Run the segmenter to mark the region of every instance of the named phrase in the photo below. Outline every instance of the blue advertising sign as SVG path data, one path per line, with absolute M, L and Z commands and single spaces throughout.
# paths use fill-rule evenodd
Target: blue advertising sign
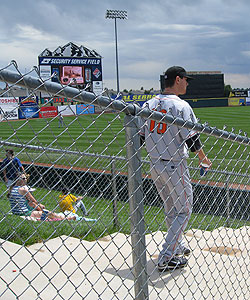
M 93 105 L 79 104 L 77 105 L 76 106 L 76 113 L 77 115 L 86 114 L 91 114 L 95 113 L 95 106 Z
M 19 119 L 35 118 L 39 118 L 39 112 L 38 101 L 38 97 L 19 97 L 19 109 L 18 111 Z
M 24 119 L 35 118 L 39 118 L 39 108 L 34 106 L 29 106 L 31 107 L 25 106 L 21 107 L 20 107 L 18 111 L 19 119 Z

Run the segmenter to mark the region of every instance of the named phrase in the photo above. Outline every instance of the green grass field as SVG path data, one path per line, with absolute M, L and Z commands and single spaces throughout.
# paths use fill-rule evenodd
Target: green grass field
M 87 152 L 108 155 L 126 156 L 125 141 L 125 133 L 123 123 L 123 113 L 120 120 L 116 114 L 102 114 L 100 115 L 85 115 L 74 117 L 65 117 L 64 120 L 66 124 L 66 128 L 58 128 L 58 119 L 34 119 L 26 121 L 18 121 L 0 122 L 1 134 L 0 138 L 5 141 L 13 142 L 25 145 L 27 144 L 37 146 L 54 148 L 62 150 L 71 150 L 81 152 Z M 201 138 L 203 142 L 205 151 L 213 161 L 213 168 L 215 169 L 245 173 L 249 173 L 249 169 L 246 164 L 249 159 L 249 149 L 245 145 L 241 145 L 202 134 Z M 198 108 L 194 109 L 195 113 L 202 123 L 208 122 L 209 126 L 222 129 L 225 124 L 230 132 L 234 127 L 236 132 L 246 132 L 250 137 L 250 106 L 245 107 L 228 107 L 206 108 Z M 87 157 L 79 157 L 79 155 L 63 154 L 46 151 L 38 151 L 18 148 L 15 152 L 19 152 L 18 157 L 23 161 L 40 162 L 44 163 L 65 165 L 79 167 L 88 167 L 100 169 L 110 170 L 110 160 Z M 197 166 L 197 159 L 191 154 L 190 156 L 192 165 Z M 0 151 L 0 160 L 5 157 L 4 151 Z M 148 156 L 144 148 L 141 153 L 143 157 Z M 120 168 L 123 168 L 122 162 Z
M 204 149 L 213 162 L 213 169 L 223 170 L 230 172 L 237 172 L 245 174 L 250 172 L 248 164 L 249 159 L 250 147 L 245 145 L 239 145 L 239 144 L 217 138 L 207 136 L 203 134 L 201 138 L 205 145 Z M 246 107 L 227 107 L 205 108 L 198 108 L 194 110 L 198 118 L 200 118 L 200 123 L 208 122 L 208 126 L 215 127 L 222 130 L 225 124 L 226 130 L 230 132 L 234 129 L 236 134 L 242 131 L 241 136 L 245 133 L 250 137 L 250 106 Z M 245 181 L 249 183 L 249 179 Z
M 0 238 L 20 244 L 29 245 L 63 235 L 73 236 L 74 237 L 91 241 L 95 240 L 101 237 L 118 231 L 126 234 L 130 234 L 130 222 L 129 203 L 119 202 L 117 207 L 118 211 L 118 216 L 119 228 L 115 227 L 113 223 L 113 207 L 111 201 L 104 199 L 97 199 L 89 197 L 84 197 L 84 202 L 89 212 L 89 218 L 96 218 L 98 222 L 73 221 L 39 222 L 35 222 L 24 220 L 21 217 L 9 214 L 8 213 L 10 209 L 7 198 L 2 196 L 0 201 Z M 231 228 L 239 228 L 246 225 L 250 226 L 250 222 L 243 221 L 232 219 L 227 220 L 222 217 L 199 214 L 193 214 L 191 218 L 187 229 L 198 228 L 201 230 L 212 230 L 219 227 L 224 226 L 229 223 Z M 145 224 L 146 234 L 154 232 L 159 230 L 164 231 L 168 231 L 164 220 L 165 216 L 162 207 L 157 207 L 144 205 L 145 219 Z M 48 209 L 59 212 L 57 203 L 59 191 L 49 191 L 45 189 L 38 189 L 34 192 L 34 196 L 42 200 L 42 202 Z M 0 183 L 0 194 L 3 195 L 6 189 L 4 184 Z
M 54 148 L 64 150 L 70 150 L 111 155 L 126 156 L 125 141 L 125 135 L 123 123 L 123 114 L 119 120 L 116 114 L 102 114 L 100 115 L 84 115 L 76 117 L 65 117 L 64 120 L 66 124 L 66 128 L 58 128 L 58 119 L 36 119 L 25 121 L 12 121 L 0 123 L 1 132 L 0 137 L 3 141 Z M 5 215 L 9 210 L 8 200 L 5 195 L 6 188 L 2 182 L 0 188 L 0 237 L 21 244 L 32 244 L 36 242 L 65 234 L 89 240 L 94 240 L 100 237 L 118 231 L 113 225 L 112 203 L 107 200 L 87 197 L 83 200 L 90 212 L 90 218 L 98 218 L 98 222 L 94 224 L 83 222 L 27 222 L 17 216 Z M 205 146 L 205 150 L 213 161 L 213 169 L 224 171 L 237 171 L 249 175 L 249 147 L 207 136 L 202 134 L 202 140 Z M 221 107 L 217 108 L 200 108 L 194 110 L 201 123 L 208 122 L 210 126 L 222 129 L 225 124 L 228 130 L 235 128 L 236 132 L 240 130 L 250 135 L 250 107 Z M 85 157 L 79 155 L 63 154 L 46 151 L 34 151 L 24 147 L 15 149 L 18 156 L 22 161 L 39 162 L 87 168 L 96 168 L 106 170 L 110 170 L 110 160 Z M 193 214 L 189 224 L 189 228 L 198 228 L 204 230 L 211 230 L 224 225 L 229 221 L 232 227 L 237 228 L 250 223 L 236 220 L 226 220 L 221 217 L 198 215 Z M 162 208 L 145 206 L 145 218 L 147 233 L 159 230 L 166 230 Z M 49 191 L 45 189 L 37 189 L 33 194 L 49 209 L 59 211 L 57 205 L 58 191 Z M 120 231 L 126 233 L 130 232 L 129 215 L 129 203 L 118 203 Z M 118 171 L 125 171 L 126 161 L 117 163 Z M 211 176 L 210 180 L 221 181 L 225 179 L 222 175 Z M 0 159 L 4 159 L 6 146 L 1 146 Z M 191 154 L 190 164 L 197 167 L 197 160 Z M 149 172 L 149 165 L 143 165 L 143 172 Z M 241 183 L 249 184 L 249 179 L 240 178 Z M 147 154 L 144 149 L 141 155 L 146 158 Z M 231 181 L 235 182 L 238 178 L 232 177 Z M 198 178 L 197 172 L 191 175 Z
M 58 119 L 37 119 L 2 122 L 0 123 L 1 131 L 0 139 L 14 142 L 42 146 L 46 146 L 61 149 L 67 149 L 100 153 L 111 155 L 125 155 L 124 145 L 125 143 L 124 137 L 123 118 L 123 114 L 121 114 L 121 119 L 114 118 L 115 114 L 103 114 L 101 115 L 83 115 L 79 116 L 65 117 L 66 128 L 58 128 Z M 194 109 L 195 113 L 202 123 L 208 122 L 210 126 L 222 129 L 225 124 L 230 132 L 233 127 L 238 132 L 240 129 L 250 135 L 250 106 L 248 107 L 229 107 L 207 108 L 198 108 Z

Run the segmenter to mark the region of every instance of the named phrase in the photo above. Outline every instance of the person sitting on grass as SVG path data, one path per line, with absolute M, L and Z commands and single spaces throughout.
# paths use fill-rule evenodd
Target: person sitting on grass
M 46 219 L 51 221 L 56 220 L 61 220 L 65 219 L 72 220 L 76 220 L 76 216 L 68 217 L 64 215 L 60 215 L 45 209 L 45 206 L 39 203 L 29 191 L 27 185 L 27 178 L 26 174 L 21 174 L 15 183 L 11 186 L 9 191 L 8 196 L 10 202 L 11 210 L 14 215 L 25 216 L 29 216 L 35 218 L 39 220 L 44 220 Z
M 77 197 L 69 192 L 67 188 L 63 188 L 62 191 L 61 195 L 59 195 L 59 204 L 61 211 L 67 215 L 71 213 L 73 215 L 77 213 L 78 209 L 80 209 L 85 217 L 86 216 L 89 215 L 88 214 L 85 206 L 82 200 L 84 198 L 82 197 Z

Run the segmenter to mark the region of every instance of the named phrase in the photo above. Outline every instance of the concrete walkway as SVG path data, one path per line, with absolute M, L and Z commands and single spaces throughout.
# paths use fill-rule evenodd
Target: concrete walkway
M 35 244 L 29 247 L 24 247 L 0 239 L 0 300 L 6 300 L 18 299 L 22 300 L 37 299 L 47 300 L 86 299 L 94 300 L 127 299 L 134 299 L 134 283 L 131 269 L 132 262 L 130 236 L 119 233 L 105 237 L 93 242 L 82 241 L 73 237 L 62 236 L 43 243 Z M 146 236 L 147 248 L 147 269 L 149 277 L 149 299 L 238 299 L 250 299 L 250 227 L 243 227 L 236 230 L 220 228 L 211 232 L 196 230 L 188 231 L 185 236 L 189 246 L 193 251 L 189 259 L 188 266 L 184 269 L 160 274 L 157 269 L 157 256 L 163 240 L 163 233 L 157 232 Z

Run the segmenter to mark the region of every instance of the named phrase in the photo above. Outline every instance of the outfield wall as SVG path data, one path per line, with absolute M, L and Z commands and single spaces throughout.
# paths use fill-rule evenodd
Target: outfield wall
M 226 97 L 224 98 L 207 98 L 187 99 L 183 99 L 186 101 L 190 104 L 190 106 L 194 108 L 209 107 L 224 107 L 228 106 L 228 98 Z M 119 99 L 124 101 L 128 103 L 132 102 L 133 103 L 137 103 L 141 106 L 147 101 L 157 95 L 155 94 L 131 94 L 129 95 L 124 95 L 117 98 L 116 98 L 116 94 L 112 96 L 113 99 Z
M 71 99 L 55 97 L 50 99 L 48 98 L 41 98 L 40 101 L 37 96 L 33 99 L 22 97 L 2 97 L 0 100 L 0 120 L 12 120 L 36 118 L 48 118 L 55 117 L 59 114 L 65 116 L 87 114 L 92 114 L 98 111 L 94 105 L 80 104 L 71 104 Z M 189 103 L 192 108 L 213 107 L 241 106 L 250 105 L 250 98 L 238 97 L 231 97 L 229 98 L 210 98 L 188 99 L 184 99 Z M 117 98 L 115 94 L 111 98 L 123 100 L 128 103 L 137 103 L 141 106 L 147 101 L 157 95 L 155 94 L 131 94 L 127 95 L 123 95 Z M 44 105 L 49 104 L 51 106 L 39 106 L 39 101 Z M 52 104 L 63 104 L 58 106 Z
M 65 116 L 74 115 L 91 114 L 95 113 L 95 106 L 88 104 L 75 104 L 77 105 L 72 104 L 59 106 L 45 106 L 39 107 L 39 101 L 38 97 L 31 98 L 23 97 L 0 97 L 0 120 L 11 120 L 41 118 L 46 118 L 55 117 L 59 114 Z M 65 99 L 63 98 L 57 98 L 60 99 Z
M 228 98 L 203 98 L 199 99 L 185 99 L 190 105 L 193 108 L 212 107 L 224 107 L 228 106 Z
M 246 103 L 246 98 L 242 97 L 232 97 L 228 99 L 228 106 L 245 106 L 247 102 Z
M 31 180 L 30 185 L 34 184 L 38 187 L 49 189 L 61 190 L 63 186 L 67 186 L 74 194 L 84 195 L 92 197 L 100 197 L 109 200 L 114 199 L 113 192 L 112 177 L 111 173 L 106 171 L 74 170 L 68 168 L 36 165 L 24 165 L 25 169 L 31 174 Z M 230 216 L 234 218 L 249 220 L 250 210 L 249 202 L 250 198 L 250 190 L 245 190 L 221 187 L 205 184 L 200 184 L 193 182 L 194 200 L 193 212 L 219 216 L 228 217 L 228 211 L 230 211 Z M 155 206 L 162 206 L 162 201 L 151 179 L 144 178 L 143 182 L 144 200 L 144 204 Z M 116 174 L 115 178 L 117 193 L 117 201 L 128 201 L 127 175 Z M 230 200 L 230 206 L 228 206 L 228 195 Z

